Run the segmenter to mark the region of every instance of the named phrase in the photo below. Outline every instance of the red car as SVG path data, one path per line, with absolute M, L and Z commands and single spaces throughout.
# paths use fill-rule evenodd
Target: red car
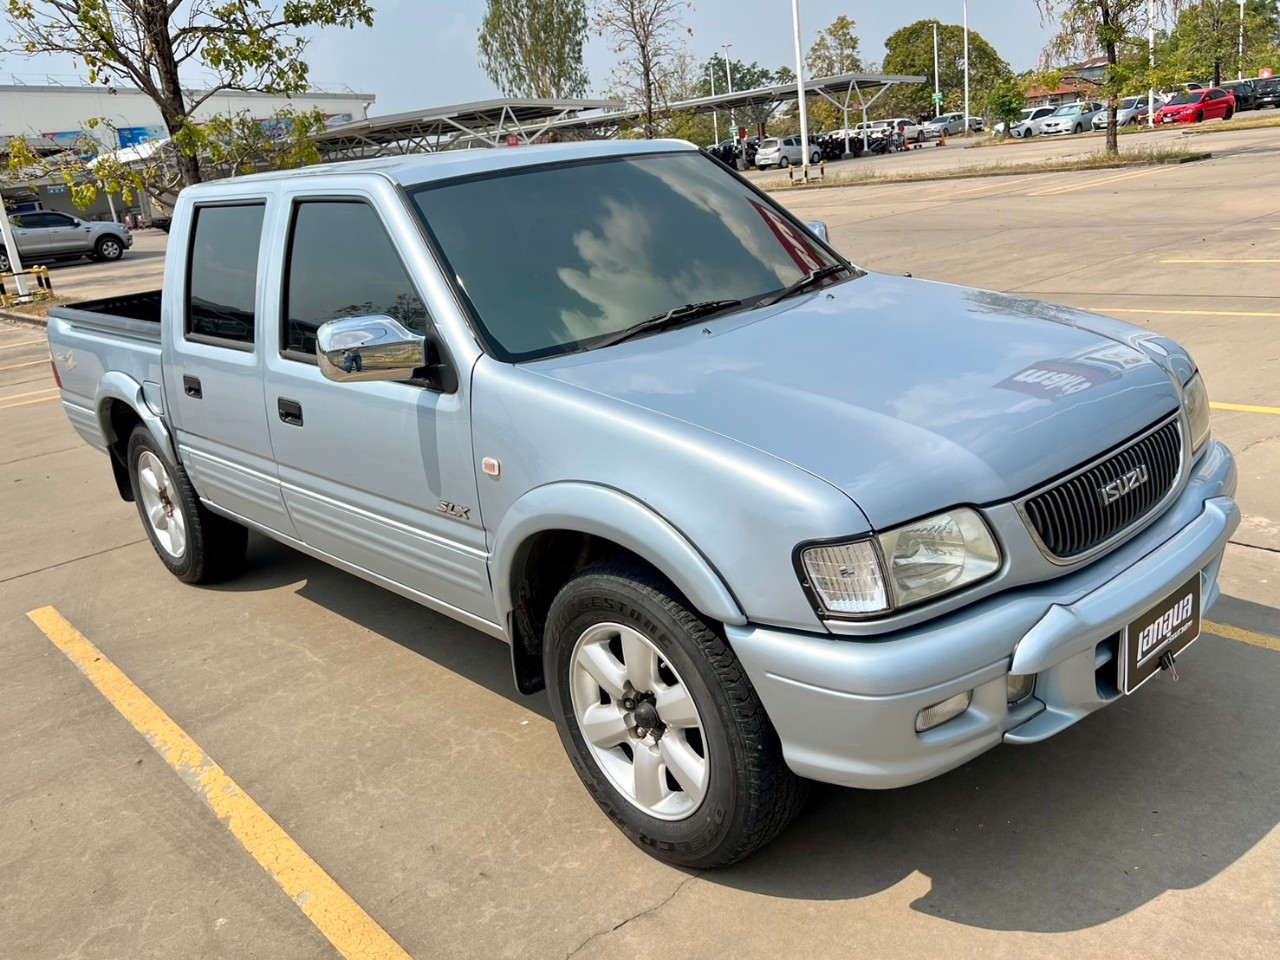
M 1220 118 L 1229 119 L 1234 115 L 1236 104 L 1234 94 L 1219 88 L 1182 91 L 1157 111 L 1155 118 L 1156 124 L 1183 123 L 1198 123 L 1208 119 Z

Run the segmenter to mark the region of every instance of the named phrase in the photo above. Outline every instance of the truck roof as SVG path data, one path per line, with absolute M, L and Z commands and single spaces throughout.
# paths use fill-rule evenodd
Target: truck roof
M 511 148 L 465 149 L 319 164 L 303 168 L 246 175 L 193 186 L 183 192 L 197 195 L 209 188 L 223 193 L 231 185 L 244 185 L 305 177 L 320 177 L 366 173 L 384 176 L 406 186 L 481 173 L 560 162 L 604 157 L 698 149 L 693 144 L 682 140 L 609 140 L 533 145 Z

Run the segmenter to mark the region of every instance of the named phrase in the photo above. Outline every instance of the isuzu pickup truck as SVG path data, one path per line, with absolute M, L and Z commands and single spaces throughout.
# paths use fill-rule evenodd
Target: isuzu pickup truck
M 183 191 L 173 217 L 163 291 L 51 310 L 48 334 L 65 410 L 81 437 L 107 453 L 120 497 L 134 501 L 160 561 L 181 580 L 200 584 L 235 575 L 254 530 L 508 642 L 516 687 L 531 694 L 545 688 L 569 760 L 602 810 L 646 852 L 689 868 L 727 865 L 766 844 L 798 813 L 808 780 L 886 789 L 934 777 L 999 744 L 1037 743 L 1146 685 L 1198 636 L 1237 514 L 1233 457 L 1211 434 L 1207 391 L 1188 352 L 1163 336 L 1106 318 L 1006 295 L 865 271 L 735 173 L 683 142 L 582 143 L 380 159 L 203 184 Z

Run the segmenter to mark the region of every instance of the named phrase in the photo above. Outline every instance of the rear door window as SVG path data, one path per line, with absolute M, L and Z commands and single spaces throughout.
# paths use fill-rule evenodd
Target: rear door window
M 195 208 L 189 254 L 186 314 L 186 330 L 188 338 L 213 341 L 219 344 L 243 349 L 254 344 L 259 253 L 265 205 L 258 202 L 199 206 Z

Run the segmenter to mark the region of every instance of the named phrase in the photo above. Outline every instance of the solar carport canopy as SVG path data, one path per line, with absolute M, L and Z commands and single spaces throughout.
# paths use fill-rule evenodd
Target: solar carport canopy
M 619 110 L 623 104 L 608 100 L 509 99 L 505 98 L 412 111 L 365 119 L 331 128 L 316 135 L 314 140 L 327 159 L 366 157 L 417 152 L 430 152 L 462 146 L 498 146 L 507 144 L 508 137 L 515 136 L 522 142 L 531 142 L 554 122 L 569 119 L 583 111 Z

